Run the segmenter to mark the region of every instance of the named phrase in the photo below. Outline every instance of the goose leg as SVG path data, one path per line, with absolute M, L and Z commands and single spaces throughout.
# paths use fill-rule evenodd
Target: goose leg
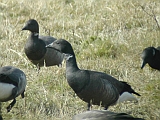
M 90 111 L 91 105 L 90 101 L 87 105 L 87 110 Z
M 108 108 L 108 106 L 106 106 L 105 105 L 104 110 L 107 110 Z
M 13 107 L 16 102 L 16 99 L 12 99 L 14 100 L 11 102 L 7 108 L 7 112 L 10 112 L 11 108 Z
M 39 75 L 40 68 L 39 64 L 35 65 L 37 66 L 37 71 Z

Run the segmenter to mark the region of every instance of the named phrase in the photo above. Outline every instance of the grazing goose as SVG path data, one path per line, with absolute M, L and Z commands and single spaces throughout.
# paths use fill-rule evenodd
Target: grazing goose
M 94 71 L 86 70 L 82 70 L 78 68 L 75 55 L 71 45 L 69 42 L 63 39 L 59 39 L 61 40 L 57 40 L 50 44 L 46 46 L 46 47 L 54 49 L 65 54 L 64 58 L 66 58 L 66 76 L 69 86 L 72 88 L 79 98 L 88 103 L 88 110 L 90 110 L 91 104 L 97 105 L 101 105 L 105 107 L 106 110 L 110 105 L 113 105 L 117 103 L 118 102 L 122 102 L 128 100 L 137 100 L 132 94 L 132 93 L 137 95 L 140 96 L 140 95 L 133 90 L 130 85 L 125 82 L 118 81 L 118 80 L 109 75 L 105 73 Z
M 93 111 L 88 111 L 78 114 L 74 116 L 73 116 L 72 120 L 145 120 L 141 118 L 135 118 L 132 116 L 125 113 L 116 113 L 108 111 L 96 110 L 91 110 Z
M 148 47 L 144 49 L 142 53 L 142 57 L 141 55 L 142 59 L 142 63 L 141 68 L 142 70 L 147 63 L 148 63 L 150 67 L 152 67 L 154 69 L 160 70 L 160 47 L 155 48 L 153 47 Z
M 29 60 L 40 69 L 40 67 L 45 65 L 45 66 L 49 67 L 47 66 L 61 65 L 61 64 L 63 60 L 63 54 L 62 54 L 58 52 L 53 49 L 47 49 L 45 46 L 51 43 L 56 40 L 56 39 L 50 36 L 39 36 L 39 26 L 36 20 L 32 19 L 31 19 L 27 21 L 25 26 L 21 29 L 24 30 L 29 30 L 31 33 L 28 38 L 28 42 L 27 40 L 24 50 L 25 50 L 25 53 Z
M 0 70 L 0 102 L 6 102 L 10 100 L 13 100 L 9 105 L 7 108 L 7 112 L 10 112 L 11 108 L 13 107 L 16 102 L 16 97 L 20 95 L 21 95 L 23 99 L 24 97 L 24 93 L 27 81 L 26 83 L 26 77 L 24 73 L 24 72 L 17 68 L 10 66 L 4 66 L 6 67 L 1 67 Z

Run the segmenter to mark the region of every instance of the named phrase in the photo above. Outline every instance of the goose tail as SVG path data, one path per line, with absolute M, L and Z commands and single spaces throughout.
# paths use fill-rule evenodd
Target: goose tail
M 121 94 L 120 92 L 121 95 L 123 92 L 128 92 L 132 94 L 132 93 L 138 96 L 141 96 L 139 93 L 135 92 L 127 82 L 123 82 L 122 80 L 123 85 L 124 83 L 124 87 Z
M 138 102 L 138 99 L 132 94 L 138 95 L 136 96 L 141 96 L 139 93 L 135 92 L 127 82 L 123 82 L 122 80 L 122 82 L 124 85 L 123 89 L 120 94 L 119 98 L 117 102 L 120 103 L 126 101 L 133 101 Z

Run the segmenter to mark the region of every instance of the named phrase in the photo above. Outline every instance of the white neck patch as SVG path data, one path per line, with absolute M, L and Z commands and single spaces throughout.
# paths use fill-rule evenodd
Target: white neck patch
M 63 53 L 64 55 L 64 59 L 67 60 L 68 60 L 74 56 L 70 54 Z
M 34 33 L 34 36 L 38 36 L 40 34 L 38 33 Z

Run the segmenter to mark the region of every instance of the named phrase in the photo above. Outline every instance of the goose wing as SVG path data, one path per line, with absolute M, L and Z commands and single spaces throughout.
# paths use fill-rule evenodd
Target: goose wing
M 0 70 L 0 82 L 12 84 L 18 87 L 18 85 L 21 79 L 20 78 L 22 75 L 25 76 L 23 72 L 20 70 L 11 66 L 4 66 L 6 67 L 1 67 Z
M 115 104 L 119 97 L 119 93 L 117 89 L 109 80 L 105 79 L 101 76 L 101 73 L 93 71 L 84 70 L 85 76 L 84 74 L 80 75 L 82 76 L 76 79 L 80 79 L 77 81 L 88 81 L 88 82 L 85 86 L 85 87 L 83 86 L 83 89 L 78 93 L 77 94 L 81 99 L 89 103 L 90 101 L 94 104 L 100 105 L 101 104 L 103 106 L 108 106 L 114 104 Z M 84 84 L 80 84 L 82 85 Z
M 39 36 L 39 40 L 40 39 L 45 42 L 46 45 L 50 44 L 56 40 L 56 38 L 49 36 Z

